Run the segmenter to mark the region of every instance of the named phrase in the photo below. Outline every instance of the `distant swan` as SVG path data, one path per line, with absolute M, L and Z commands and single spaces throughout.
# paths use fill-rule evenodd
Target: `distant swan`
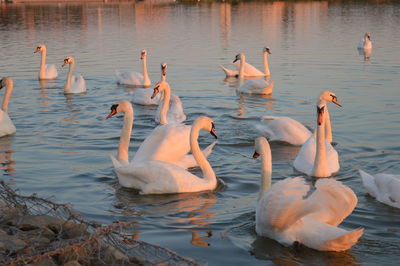
M 62 66 L 63 67 L 68 64 L 69 64 L 69 71 L 68 71 L 66 83 L 64 87 L 64 93 L 68 94 L 75 93 L 81 93 L 86 92 L 86 86 L 85 81 L 82 75 L 77 76 L 77 77 L 72 75 L 73 71 L 75 67 L 75 60 L 72 56 L 68 56 L 68 57 L 64 59 L 64 62 Z
M 369 33 L 365 33 L 364 38 L 360 40 L 358 45 L 357 48 L 360 49 L 372 49 L 372 44 L 371 37 Z
M 340 182 L 333 179 L 318 179 L 315 185 L 316 189 L 306 199 L 305 197 L 309 194 L 310 188 L 302 177 L 289 178 L 276 182 L 271 186 L 272 171 L 271 154 L 270 146 L 264 137 L 258 137 L 255 142 L 255 152 L 253 156 L 255 159 L 261 154 L 262 164 L 262 173 L 260 189 L 256 209 L 256 234 L 271 238 L 286 246 L 300 243 L 310 248 L 323 251 L 343 251 L 352 247 L 363 234 L 363 229 L 361 228 L 350 231 L 337 227 L 345 218 L 351 214 L 357 203 L 357 197 L 351 189 Z
M 120 73 L 116 71 L 117 80 L 117 84 L 128 85 L 130 85 L 142 87 L 147 87 L 151 86 L 151 81 L 148 75 L 147 68 L 147 52 L 146 50 L 142 50 L 140 59 L 142 60 L 143 64 L 143 74 L 134 71 L 128 72 Z
M 269 82 L 264 78 L 256 78 L 258 79 L 249 80 L 247 81 L 237 89 L 237 92 L 247 94 L 257 94 L 264 95 L 271 94 L 273 90 L 274 85 L 274 81 Z M 245 54 L 238 54 L 236 57 L 235 61 L 240 60 L 239 79 L 243 82 L 244 74 Z
M 198 137 L 200 129 L 206 129 L 216 137 L 213 121 L 207 117 L 201 117 L 196 120 L 191 128 L 190 139 L 190 146 L 194 157 L 203 172 L 203 179 L 192 174 L 185 169 L 174 164 L 157 160 L 141 161 L 137 163 L 128 163 L 128 150 L 133 119 L 133 110 L 129 102 L 121 102 L 116 105 L 112 106 L 111 113 L 106 117 L 108 118 L 119 112 L 125 112 L 123 129 L 121 135 L 118 152 L 118 159 L 112 157 L 113 162 L 118 178 L 120 184 L 125 187 L 134 188 L 139 189 L 141 194 L 158 194 L 171 193 L 196 192 L 206 190 L 212 190 L 216 188 L 217 180 L 214 171 L 201 151 L 198 142 Z
M 269 141 L 280 141 L 288 143 L 294 145 L 303 145 L 312 134 L 304 125 L 293 119 L 289 117 L 281 116 L 263 116 L 261 119 L 261 123 L 256 125 L 256 128 L 259 133 L 267 137 Z M 319 99 L 331 102 L 341 107 L 341 105 L 338 101 L 336 96 L 333 92 L 329 91 L 325 91 L 320 94 Z M 328 142 L 332 142 L 332 131 L 331 127 L 330 116 L 326 105 L 326 114 L 325 133 L 325 137 Z
M 4 87 L 5 87 L 5 94 L 3 100 L 2 107 L 0 110 L 0 137 L 13 134 L 16 132 L 16 128 L 10 118 L 8 114 L 8 108 L 9 100 L 11 96 L 13 89 L 13 82 L 12 78 L 8 77 L 4 77 L 0 82 L 0 89 Z
M 57 78 L 58 74 L 58 72 L 56 66 L 53 64 L 46 64 L 46 59 L 47 49 L 45 45 L 43 44 L 42 44 L 38 46 L 34 52 L 34 53 L 41 52 L 41 61 L 39 73 L 39 79 L 53 79 Z
M 400 208 L 400 175 L 388 174 L 380 173 L 375 175 L 371 175 L 365 172 L 360 169 L 359 172 L 361 176 L 363 185 L 369 194 L 380 202 L 396 208 Z
M 157 123 L 161 124 L 176 123 L 180 123 L 186 120 L 186 116 L 183 110 L 182 102 L 178 96 L 171 95 L 171 90 L 169 84 L 165 81 L 161 81 L 155 85 L 151 99 L 153 99 L 157 94 L 161 92 L 163 93 L 162 104 L 159 105 L 156 113 L 155 120 Z
M 302 146 L 293 164 L 295 169 L 310 176 L 317 177 L 328 177 L 339 171 L 340 167 L 339 163 L 338 154 L 336 150 L 332 146 L 325 138 L 325 124 L 327 119 L 326 110 L 327 102 L 321 99 L 317 106 L 317 121 L 316 136 L 311 136 Z
M 253 77 L 266 76 L 270 76 L 270 73 L 268 61 L 268 54 L 271 54 L 270 49 L 271 48 L 265 47 L 263 50 L 263 59 L 264 73 L 260 71 L 249 63 L 245 62 L 244 67 L 244 77 Z M 240 62 L 235 59 L 232 64 L 234 65 L 236 69 L 232 70 L 232 69 L 225 68 L 224 66 L 220 66 L 225 73 L 227 77 L 238 77 L 239 75 L 240 66 Z

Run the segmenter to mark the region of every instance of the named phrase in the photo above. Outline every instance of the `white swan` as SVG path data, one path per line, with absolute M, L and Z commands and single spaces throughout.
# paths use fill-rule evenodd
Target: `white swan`
M 56 66 L 53 64 L 46 64 L 46 59 L 47 49 L 45 45 L 43 44 L 42 44 L 38 46 L 34 52 L 34 53 L 41 52 L 41 62 L 40 66 L 39 75 L 38 74 L 39 79 L 53 79 L 57 78 L 58 74 L 58 72 Z
M 282 141 L 294 145 L 301 145 L 305 143 L 312 135 L 312 134 L 304 125 L 293 119 L 289 117 L 281 116 L 263 116 L 261 119 L 261 124 L 254 125 L 259 133 L 267 137 L 269 141 Z M 329 91 L 325 91 L 320 94 L 319 99 L 331 102 L 341 107 L 343 106 L 338 102 L 337 97 L 333 92 Z M 328 142 L 332 142 L 332 131 L 331 127 L 330 116 L 326 105 L 325 137 Z
M 316 189 L 306 198 L 309 192 L 310 188 L 302 177 L 289 178 L 276 182 L 271 186 L 272 171 L 271 154 L 270 146 L 264 137 L 258 137 L 255 142 L 256 153 L 252 156 L 256 158 L 261 154 L 262 164 L 262 175 L 259 195 L 256 208 L 256 231 L 258 235 L 264 236 L 273 239 L 286 246 L 298 243 L 317 250 L 326 251 L 343 251 L 352 247 L 363 234 L 363 229 L 360 228 L 350 231 L 337 227 L 346 217 L 352 213 L 357 203 L 357 197 L 351 189 L 340 182 L 333 179 L 318 179 L 315 185 Z
M 157 94 L 155 97 L 151 98 L 153 94 L 153 90 L 139 88 L 133 92 L 132 102 L 135 104 L 144 105 L 159 105 L 161 101 L 161 94 Z M 162 61 L 161 66 L 161 81 L 166 81 L 167 67 L 167 63 Z
M 69 69 L 68 71 L 66 83 L 64 87 L 64 93 L 68 94 L 75 93 L 81 93 L 86 92 L 86 86 L 85 81 L 82 75 L 77 76 L 77 77 L 72 75 L 73 71 L 75 67 L 75 60 L 72 56 L 68 56 L 68 57 L 64 59 L 64 62 L 62 66 L 63 67 L 68 64 L 69 64 Z
M 360 49 L 372 49 L 372 44 L 371 37 L 369 33 L 365 33 L 364 38 L 360 40 L 358 45 L 357 48 Z
M 247 81 L 237 89 L 237 92 L 247 94 L 259 94 L 264 95 L 271 94 L 273 90 L 274 85 L 274 81 L 268 82 L 269 78 L 265 77 L 267 78 L 259 78 Z M 237 55 L 235 61 L 240 60 L 239 78 L 242 82 L 244 77 L 245 55 L 243 53 Z
M 128 163 L 128 150 L 133 119 L 133 110 L 131 105 L 127 102 L 121 102 L 112 106 L 111 113 L 106 117 L 108 118 L 119 112 L 125 112 L 123 129 L 121 135 L 118 152 L 118 159 L 113 157 L 112 159 L 119 182 L 122 186 L 126 187 L 139 189 L 141 194 L 157 194 L 170 193 L 193 192 L 216 189 L 217 181 L 214 171 L 201 151 L 198 142 L 198 137 L 200 129 L 206 129 L 216 137 L 213 121 L 207 117 L 201 117 L 197 119 L 191 127 L 190 138 L 190 146 L 194 157 L 203 172 L 203 179 L 192 174 L 185 169 L 174 164 L 157 160 L 142 161 L 135 163 Z
M 400 208 L 400 175 L 388 174 L 380 173 L 375 175 L 371 175 L 359 169 L 360 174 L 362 179 L 362 182 L 368 193 L 379 201 L 383 203 L 396 208 Z
M 5 87 L 5 94 L 3 100 L 2 107 L 0 110 L 0 137 L 13 134 L 16 132 L 16 128 L 8 115 L 8 108 L 9 100 L 11 96 L 13 89 L 13 82 L 12 78 L 8 77 L 4 77 L 0 82 L 0 89 L 4 87 Z
M 263 60 L 264 72 L 259 71 L 259 70 L 250 64 L 246 62 L 245 61 L 244 68 L 244 77 L 253 77 L 266 76 L 270 76 L 270 71 L 268 61 L 268 54 L 271 54 L 270 49 L 271 48 L 265 47 L 264 46 L 263 53 Z M 232 70 L 232 69 L 225 68 L 224 66 L 220 66 L 225 73 L 227 77 L 239 77 L 240 63 L 235 57 L 235 59 L 232 64 L 234 65 L 236 69 Z
M 312 136 L 303 144 L 293 164 L 295 169 L 310 176 L 319 177 L 328 177 L 339 171 L 340 167 L 339 163 L 338 154 L 336 150 L 332 146 L 325 138 L 325 124 L 327 119 L 326 110 L 327 102 L 323 100 L 320 100 L 317 106 L 317 120 L 316 137 Z
M 171 95 L 171 90 L 169 84 L 165 80 L 156 84 L 153 90 L 153 93 L 151 97 L 153 99 L 158 93 L 163 92 L 162 104 L 159 105 L 156 113 L 155 120 L 157 123 L 161 124 L 176 123 L 180 123 L 187 119 L 184 113 L 182 103 L 179 96 Z
M 130 85 L 142 87 L 147 87 L 151 86 L 151 81 L 148 75 L 147 68 L 147 52 L 146 50 L 142 50 L 140 59 L 142 60 L 143 64 L 143 74 L 134 71 L 128 72 L 120 73 L 116 71 L 117 80 L 117 84 L 126 85 Z

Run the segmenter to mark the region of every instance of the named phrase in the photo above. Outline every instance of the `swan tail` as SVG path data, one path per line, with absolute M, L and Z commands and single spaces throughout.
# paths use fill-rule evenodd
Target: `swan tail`
M 120 168 L 123 164 L 116 158 L 114 157 L 116 156 L 110 155 L 110 157 L 112 161 L 114 168 L 116 169 Z
M 202 151 L 206 158 L 212 153 L 213 149 L 218 142 L 219 141 L 215 141 L 208 146 Z
M 274 86 L 275 82 L 273 81 L 271 81 L 268 86 L 264 88 L 263 93 L 264 94 L 271 94 L 273 91 Z
M 360 228 L 353 230 L 348 233 L 332 239 L 326 241 L 320 248 L 320 250 L 333 251 L 344 251 L 350 249 L 353 245 L 357 243 L 359 239 L 363 234 L 364 229 L 363 228 Z
M 221 68 L 225 73 L 227 77 L 233 77 L 238 75 L 238 71 L 237 70 L 233 70 L 223 67 L 225 66 L 220 65 Z
M 175 164 L 185 169 L 196 167 L 198 166 L 198 164 L 195 159 L 193 155 L 186 154 L 179 162 L 178 162 Z M 219 142 L 215 141 L 208 146 L 202 151 L 206 158 L 212 153 L 214 146 Z
M 368 193 L 372 196 L 376 198 L 378 196 L 379 192 L 377 188 L 374 176 L 371 175 L 367 173 L 360 169 L 359 168 L 359 172 L 362 180 L 363 185 L 366 189 Z

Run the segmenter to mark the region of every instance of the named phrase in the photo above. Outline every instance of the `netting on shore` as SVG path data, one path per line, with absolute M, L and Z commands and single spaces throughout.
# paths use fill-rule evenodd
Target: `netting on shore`
M 134 239 L 132 232 L 132 224 L 125 222 L 116 222 L 106 226 L 85 219 L 78 213 L 73 211 L 70 205 L 55 203 L 49 200 L 40 198 L 35 195 L 27 196 L 20 195 L 0 180 L 0 265 L 66 265 L 184 265 L 200 265 L 205 263 L 189 258 L 183 257 L 171 250 Z

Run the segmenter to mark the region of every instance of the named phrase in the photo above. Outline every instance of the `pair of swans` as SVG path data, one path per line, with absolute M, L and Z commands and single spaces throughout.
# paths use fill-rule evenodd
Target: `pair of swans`
M 72 56 L 68 56 L 66 59 L 65 57 L 62 67 L 69 65 L 69 69 L 68 71 L 66 83 L 64 87 L 64 93 L 68 94 L 77 93 L 82 93 L 86 92 L 86 84 L 84 79 L 82 75 L 77 76 L 73 76 L 72 74 L 75 67 L 76 62 L 74 58 Z
M 116 71 L 117 80 L 117 84 L 124 85 L 129 85 L 141 87 L 150 87 L 151 85 L 151 81 L 148 75 L 147 66 L 147 51 L 142 49 L 140 59 L 142 60 L 143 64 L 143 74 L 133 71 L 120 73 Z
M 198 140 L 199 131 L 203 129 L 208 131 L 216 137 L 213 121 L 207 117 L 200 117 L 190 126 L 179 124 L 158 125 L 153 131 L 142 143 L 131 162 L 129 162 L 128 153 L 133 122 L 134 115 L 134 111 L 131 104 L 125 100 L 112 106 L 111 111 L 107 118 L 111 117 L 118 113 L 124 113 L 124 122 L 120 139 L 117 158 L 111 157 L 120 184 L 125 187 L 134 188 L 139 189 L 141 194 L 155 194 L 172 193 L 193 192 L 216 189 L 217 181 L 215 174 L 206 157 L 210 154 L 215 143 L 211 144 L 202 152 L 199 147 Z M 199 165 L 203 173 L 203 178 L 197 177 L 186 170 L 187 168 L 196 166 Z M 193 155 L 188 155 L 189 149 L 191 150 Z
M 268 55 L 271 54 L 270 49 L 271 48 L 265 47 L 264 46 L 263 53 L 263 62 L 264 72 L 262 72 L 252 65 L 244 61 L 243 64 L 244 65 L 243 74 L 244 77 L 255 77 L 266 76 L 270 76 L 270 71 L 268 61 Z M 225 73 L 227 78 L 228 77 L 239 77 L 240 63 L 235 59 L 232 64 L 233 64 L 236 69 L 234 70 L 226 68 L 222 65 L 220 66 Z
M 8 110 L 9 100 L 11 96 L 13 89 L 13 82 L 12 78 L 8 77 L 4 77 L 4 78 L 0 80 L 0 88 L 1 90 L 4 86 L 5 88 L 5 94 L 3 100 L 2 107 L 0 110 L 0 137 L 13 134 L 16 132 L 16 128 L 10 118 L 8 114 Z
M 369 50 L 372 49 L 372 45 L 371 36 L 369 33 L 365 33 L 364 37 L 359 42 L 357 48 L 360 49 L 365 49 Z
M 357 203 L 357 197 L 351 189 L 340 182 L 332 179 L 320 179 L 316 181 L 315 189 L 309 196 L 310 188 L 302 177 L 289 178 L 276 182 L 271 186 L 272 171 L 271 152 L 268 141 L 263 137 L 258 137 L 255 142 L 255 151 L 254 158 L 261 154 L 262 166 L 262 170 L 260 190 L 256 208 L 256 234 L 271 238 L 286 246 L 288 246 L 299 243 L 314 249 L 324 251 L 343 251 L 352 247 L 363 234 L 363 229 L 360 228 L 350 231 L 337 227 L 345 218 L 351 214 Z
M 40 65 L 39 76 L 38 74 L 39 79 L 53 79 L 57 78 L 58 74 L 58 72 L 56 66 L 53 64 L 46 64 L 46 59 L 47 49 L 45 45 L 44 44 L 40 44 L 35 50 L 34 53 L 41 52 L 41 61 Z

